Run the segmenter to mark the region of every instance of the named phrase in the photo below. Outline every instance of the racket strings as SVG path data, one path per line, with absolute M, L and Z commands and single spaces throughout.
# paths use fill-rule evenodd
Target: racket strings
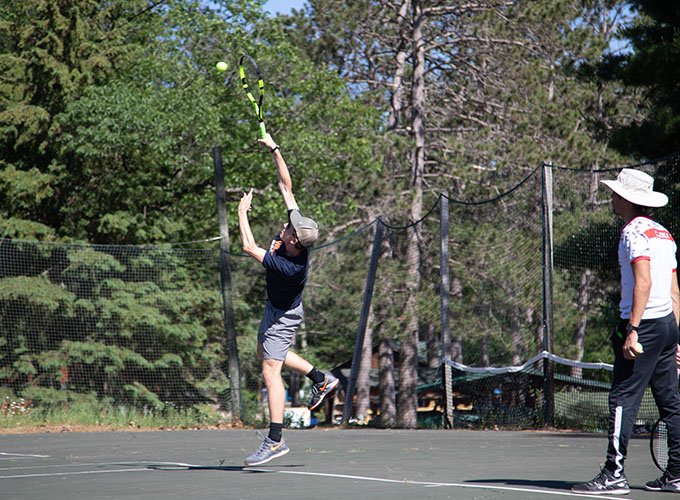
M 260 138 L 266 138 L 266 130 L 264 122 L 263 111 L 264 81 L 258 66 L 254 59 L 245 53 L 240 59 L 239 64 L 239 75 L 247 97 L 253 106 L 257 118 L 260 131 Z M 250 90 L 248 80 L 248 76 L 255 76 L 251 81 L 256 81 L 259 92 L 259 98 L 257 101 Z
M 667 445 L 668 436 L 667 427 L 664 421 L 660 420 L 655 426 L 652 435 L 652 443 L 651 441 L 652 454 L 655 464 L 660 470 L 665 471 L 667 466 L 668 456 L 668 443 Z
M 254 108 L 259 121 L 263 121 L 263 107 L 262 107 L 264 92 L 264 82 L 256 65 L 250 56 L 243 55 L 239 63 L 239 75 L 241 79 L 242 85 L 247 97 L 250 101 Z M 248 75 L 255 75 L 257 82 L 259 98 L 257 100 L 252 93 L 248 81 Z

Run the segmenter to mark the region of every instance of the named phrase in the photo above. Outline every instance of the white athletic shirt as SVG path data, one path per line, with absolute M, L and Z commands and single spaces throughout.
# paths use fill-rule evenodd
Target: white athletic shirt
M 639 216 L 630 221 L 622 230 L 618 248 L 618 258 L 621 270 L 621 300 L 619 306 L 621 317 L 629 320 L 633 301 L 634 277 L 631 265 L 637 261 L 646 259 L 650 261 L 650 271 L 652 283 L 648 303 L 641 319 L 651 319 L 664 317 L 672 312 L 671 285 L 672 272 L 677 270 L 676 251 L 677 247 L 670 233 L 662 226 L 649 217 Z

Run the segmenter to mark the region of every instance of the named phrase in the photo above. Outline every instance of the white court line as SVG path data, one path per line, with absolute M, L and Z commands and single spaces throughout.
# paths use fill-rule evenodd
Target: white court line
M 396 484 L 410 484 L 428 487 L 454 487 L 478 489 L 485 489 L 505 491 L 513 491 L 527 493 L 533 493 L 581 498 L 590 498 L 614 500 L 631 500 L 626 498 L 600 495 L 584 494 L 580 494 L 568 491 L 560 491 L 500 486 L 484 485 L 465 483 L 421 482 L 423 481 L 400 480 L 364 476 L 296 471 L 259 469 L 247 467 L 244 469 L 250 471 L 273 472 L 283 474 L 296 475 L 300 475 L 346 479 L 380 482 Z M 177 463 L 176 466 L 197 467 L 202 467 L 199 465 Z
M 0 468 L 0 471 L 20 470 L 37 469 L 62 468 L 73 467 L 112 466 L 128 465 L 133 466 L 142 466 L 146 464 L 150 466 L 159 465 L 166 465 L 176 467 L 180 466 L 183 467 L 196 467 L 189 464 L 178 463 L 174 462 L 141 461 L 140 461 L 128 464 L 123 462 L 111 463 L 112 462 L 100 463 L 80 463 L 60 464 L 24 466 Z
M 628 500 L 622 497 L 602 496 L 604 495 L 579 494 L 571 492 L 524 488 L 500 486 L 482 485 L 466 483 L 452 483 L 428 482 L 405 480 L 399 480 L 361 476 L 337 474 L 294 471 L 282 471 L 275 471 L 282 474 L 306 475 L 320 477 L 329 477 L 358 480 L 405 484 L 410 484 L 419 485 L 427 487 L 454 487 L 480 489 L 487 489 L 505 491 L 514 491 L 528 493 L 534 493 L 574 497 L 607 499 L 612 500 Z
M 357 480 L 398 484 L 406 484 L 430 487 L 453 487 L 473 489 L 482 489 L 502 491 L 511 491 L 582 498 L 588 498 L 618 500 L 629 500 L 625 498 L 599 495 L 587 495 L 564 491 L 555 491 L 551 490 L 475 484 L 471 483 L 454 483 L 415 481 L 352 475 L 295 471 L 258 469 L 249 467 L 244 470 L 254 471 L 271 472 L 283 474 Z M 27 478 L 32 477 L 46 477 L 93 474 L 127 472 L 154 471 L 153 467 L 141 469 L 121 469 L 111 470 L 32 474 L 25 474 L 6 476 L 0 476 L 0 479 Z M 204 467 L 200 465 L 170 462 L 145 462 L 151 465 L 167 465 L 181 467 Z M 83 466 L 91 464 L 72 464 L 72 466 Z M 104 466 L 113 464 L 100 464 Z
M 5 460 L 9 459 L 20 458 L 51 458 L 49 457 L 51 456 L 47 455 L 27 454 L 15 453 L 0 452 L 0 455 L 8 457 L 9 458 L 4 458 Z
M 27 460 L 31 458 L 36 458 L 34 457 L 0 457 L 0 461 L 8 461 L 23 460 Z
M 0 471 L 22 470 L 37 469 L 64 468 L 71 467 L 84 467 L 101 466 L 124 465 L 119 463 L 118 464 L 106 463 L 72 463 L 70 464 L 56 464 L 46 465 L 24 466 L 10 467 L 0 468 Z
M 86 471 L 55 473 L 26 474 L 6 475 L 0 475 L 0 479 L 60 476 L 86 474 L 92 474 L 130 471 L 128 472 L 143 471 L 153 471 L 153 466 L 160 466 L 165 465 L 175 467 L 202 467 L 200 466 L 185 463 L 169 462 L 146 461 L 140 461 L 129 464 L 131 467 L 136 466 L 138 467 L 148 463 L 147 467 L 140 469 L 132 469 L 134 468 L 116 470 Z M 5 468 L 0 468 L 0 471 L 39 469 L 77 467 L 108 466 L 123 465 L 127 465 L 121 462 L 115 463 L 84 463 L 62 464 L 32 466 Z
M 146 468 L 142 469 L 124 469 L 112 470 L 90 471 L 69 472 L 57 473 L 29 474 L 25 474 L 5 476 L 0 476 L 0 479 L 32 478 L 37 477 L 44 477 L 65 476 L 76 475 L 95 474 L 112 473 L 129 472 L 148 471 L 152 471 L 153 469 Z

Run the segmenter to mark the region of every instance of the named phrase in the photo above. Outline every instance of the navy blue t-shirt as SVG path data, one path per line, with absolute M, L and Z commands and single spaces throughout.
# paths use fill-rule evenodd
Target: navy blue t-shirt
M 272 242 L 269 251 L 265 254 L 262 264 L 266 270 L 266 282 L 268 299 L 275 308 L 281 310 L 288 310 L 296 308 L 301 302 L 303 289 L 306 283 L 309 260 L 309 250 L 305 249 L 299 256 L 292 256 L 286 253 L 285 246 L 278 235 Z

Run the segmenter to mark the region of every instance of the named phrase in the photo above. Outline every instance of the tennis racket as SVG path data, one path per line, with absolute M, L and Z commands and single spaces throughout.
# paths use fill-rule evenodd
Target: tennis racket
M 650 443 L 650 451 L 654 464 L 663 472 L 665 472 L 667 467 L 668 455 L 667 439 L 668 435 L 667 430 L 667 426 L 664 420 L 660 419 L 654 424 L 651 432 Z
M 239 63 L 239 75 L 241 79 L 242 85 L 247 97 L 253 106 L 257 117 L 260 133 L 260 137 L 264 138 L 266 134 L 266 130 L 263 118 L 263 110 L 264 84 L 259 67 L 253 58 L 246 54 L 241 56 Z M 257 81 L 259 93 L 258 99 L 255 98 L 250 90 L 248 80 L 249 79 Z

